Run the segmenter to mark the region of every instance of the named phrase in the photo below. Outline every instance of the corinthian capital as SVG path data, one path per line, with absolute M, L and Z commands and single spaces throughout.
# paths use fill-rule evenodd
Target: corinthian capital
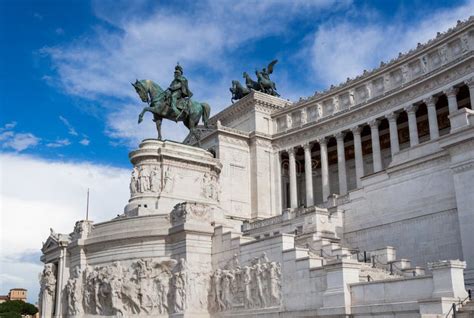
M 321 145 L 327 146 L 325 145 L 327 145 L 327 141 L 326 137 L 319 137 L 321 138 L 317 138 L 316 141 Z
M 379 124 L 379 120 L 375 119 L 368 122 L 368 123 L 372 130 L 373 129 L 378 129 Z
M 295 153 L 295 149 L 296 148 L 293 147 L 289 148 L 286 150 L 289 155 L 294 155 Z
M 389 122 L 394 121 L 396 121 L 398 117 L 398 113 L 392 112 L 386 115 L 385 116 Z
M 411 113 L 415 113 L 417 111 L 418 107 L 418 106 L 411 104 L 413 105 L 406 106 L 404 109 L 408 114 Z
M 354 136 L 355 135 L 360 135 L 362 130 L 363 129 L 359 126 L 355 126 L 357 127 L 352 127 L 351 130 Z
M 429 97 L 424 99 L 423 102 L 428 106 L 426 107 L 430 107 L 435 106 L 435 104 L 437 100 L 437 98 L 433 96 L 431 96 Z
M 452 87 L 447 89 L 443 92 L 449 97 L 454 97 L 457 95 L 459 89 L 454 87 Z
M 339 132 L 335 134 L 335 137 L 337 141 L 342 141 L 344 139 L 345 135 L 345 133 L 343 132 Z
M 472 77 L 468 79 L 463 82 L 471 89 L 474 89 L 474 77 Z
M 311 150 L 311 144 L 308 142 L 307 142 L 302 145 L 302 146 L 304 150 Z

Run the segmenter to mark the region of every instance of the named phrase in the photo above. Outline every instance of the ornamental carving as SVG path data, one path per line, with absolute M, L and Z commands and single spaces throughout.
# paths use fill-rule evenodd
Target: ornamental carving
M 54 312 L 54 307 L 56 291 L 56 266 L 52 263 L 47 263 L 44 267 L 43 271 L 40 276 L 40 284 L 39 303 L 39 307 L 42 317 L 52 317 Z
M 198 203 L 184 202 L 176 205 L 171 213 L 171 221 L 173 225 L 181 224 L 191 220 L 201 222 L 210 222 L 211 214 L 211 209 L 209 205 Z
M 231 266 L 227 266 L 223 269 L 217 269 L 210 277 L 209 310 L 212 312 L 221 312 L 230 311 L 238 309 L 254 309 L 280 306 L 281 302 L 281 266 L 278 262 L 269 261 L 264 252 L 259 258 L 255 258 L 250 264 L 241 267 L 235 255 Z
M 189 291 L 189 271 L 184 258 L 179 261 L 171 259 L 159 262 L 152 259 L 141 259 L 125 267 L 118 260 L 109 265 L 99 266 L 87 266 L 83 272 L 78 266 L 73 269 L 65 288 L 67 309 L 68 315 L 72 316 L 80 314 L 97 315 L 113 315 L 117 317 L 124 317 L 139 314 L 153 315 L 183 312 L 187 306 Z
M 161 175 L 160 177 L 159 167 L 143 165 L 139 167 L 134 167 L 132 172 L 130 185 L 130 189 L 131 197 L 139 193 L 156 193 L 162 190 L 160 182 Z

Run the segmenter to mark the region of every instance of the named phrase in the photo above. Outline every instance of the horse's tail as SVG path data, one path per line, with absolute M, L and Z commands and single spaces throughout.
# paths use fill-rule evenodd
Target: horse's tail
M 210 105 L 204 102 L 205 103 L 202 103 L 203 112 L 202 113 L 202 119 L 205 127 L 208 128 L 208 120 L 210 116 L 210 112 L 211 110 Z

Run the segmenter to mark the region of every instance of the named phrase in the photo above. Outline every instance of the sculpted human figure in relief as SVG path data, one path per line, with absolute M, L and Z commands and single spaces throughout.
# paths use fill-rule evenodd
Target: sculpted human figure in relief
M 138 171 L 136 167 L 135 166 L 132 172 L 130 185 L 130 189 L 131 195 L 134 195 L 138 190 Z
M 146 192 L 150 191 L 150 172 L 148 168 L 149 167 L 141 166 L 139 176 L 140 192 Z
M 56 291 L 56 269 L 55 265 L 51 263 L 46 263 L 40 278 L 40 282 L 41 288 L 39 298 L 39 306 L 42 317 L 52 317 L 53 313 L 55 295 Z
M 72 271 L 72 275 L 67 282 L 66 286 L 67 306 L 67 311 L 69 315 L 78 315 L 83 313 L 83 308 L 82 304 L 83 298 L 83 285 L 82 272 L 79 266 L 75 266 Z
M 242 267 L 238 264 L 236 255 L 225 264 L 224 270 L 218 269 L 211 275 L 209 301 L 209 309 L 212 311 L 225 311 L 234 310 L 235 306 L 242 307 L 246 309 L 255 308 L 263 308 L 280 305 L 281 301 L 281 272 L 279 263 L 273 262 L 268 259 L 266 253 L 262 253 L 260 257 L 256 257 L 251 261 L 252 265 L 246 265 Z M 236 266 L 231 265 L 236 264 Z

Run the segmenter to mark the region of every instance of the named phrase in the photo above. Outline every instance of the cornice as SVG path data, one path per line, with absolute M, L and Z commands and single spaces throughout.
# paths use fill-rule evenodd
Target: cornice
M 354 89 L 366 83 L 379 77 L 383 74 L 390 73 L 405 64 L 409 64 L 416 58 L 428 53 L 436 47 L 447 43 L 456 36 L 462 33 L 474 25 L 474 16 L 471 16 L 470 18 L 464 21 L 458 21 L 456 26 L 447 30 L 446 32 L 438 33 L 436 38 L 430 40 L 423 44 L 419 43 L 416 48 L 411 50 L 404 54 L 400 53 L 398 57 L 391 60 L 387 63 L 381 62 L 380 66 L 370 71 L 366 71 L 354 79 L 349 79 L 344 83 L 334 86 L 323 92 L 316 94 L 305 99 L 301 99 L 282 110 L 274 112 L 271 116 L 279 116 L 288 112 L 296 110 L 296 109 L 315 105 L 328 99 L 349 92 L 350 89 Z
M 382 116 L 389 111 L 399 110 L 407 103 L 418 98 L 422 99 L 427 92 L 441 93 L 445 85 L 457 81 L 464 76 L 474 73 L 474 51 L 470 51 L 468 55 L 464 55 L 458 59 L 449 63 L 444 69 L 438 69 L 434 72 L 425 74 L 422 78 L 418 78 L 398 89 L 377 98 L 372 99 L 366 102 L 322 118 L 320 120 L 310 122 L 300 127 L 296 127 L 273 135 L 274 142 L 279 146 L 283 145 L 286 146 L 295 145 L 307 136 L 322 136 L 340 129 L 348 124 L 355 126 L 361 124 L 366 123 L 376 116 Z

